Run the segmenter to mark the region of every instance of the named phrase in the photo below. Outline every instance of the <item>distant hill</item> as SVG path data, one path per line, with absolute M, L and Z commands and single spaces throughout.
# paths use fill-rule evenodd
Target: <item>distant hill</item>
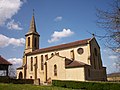
M 117 73 L 113 73 L 107 74 L 107 77 L 116 76 L 120 76 L 120 72 L 115 72 Z
M 120 72 L 117 72 L 113 73 L 107 74 L 107 80 L 110 81 L 120 81 Z

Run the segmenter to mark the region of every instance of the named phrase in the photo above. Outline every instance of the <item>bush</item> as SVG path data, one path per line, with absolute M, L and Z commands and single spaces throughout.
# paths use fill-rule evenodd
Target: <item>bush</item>
M 10 83 L 17 84 L 33 84 L 35 82 L 31 79 L 10 79 Z
M 120 83 L 116 83 L 102 82 L 87 82 L 73 81 L 65 81 L 57 80 L 53 80 L 52 83 L 52 85 L 62 87 L 76 89 L 90 90 L 119 90 L 120 88 Z
M 0 76 L 0 83 L 9 83 L 10 82 L 10 78 L 6 76 Z
M 12 79 L 8 77 L 2 76 L 0 78 L 0 83 L 7 83 L 20 84 L 33 84 L 35 82 L 31 79 Z

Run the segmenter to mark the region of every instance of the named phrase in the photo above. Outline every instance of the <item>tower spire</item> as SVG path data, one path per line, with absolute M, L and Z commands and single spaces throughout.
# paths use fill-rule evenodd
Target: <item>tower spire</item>
M 30 32 L 36 32 L 36 27 L 34 15 L 34 11 L 33 14 L 30 26 Z
M 39 35 L 36 30 L 36 27 L 34 14 L 34 10 L 33 8 L 33 13 L 31 23 L 30 22 L 30 27 L 28 33 L 25 35 L 32 34 L 37 34 L 39 37 Z
M 25 36 L 26 36 L 26 40 L 25 49 L 25 54 L 33 51 L 37 49 L 39 49 L 39 38 L 40 36 L 37 31 L 36 28 L 35 20 L 34 15 L 34 10 L 33 8 L 33 12 L 32 19 L 30 25 L 29 31 L 27 32 Z
M 33 15 L 34 17 L 34 12 L 35 12 L 33 8 Z

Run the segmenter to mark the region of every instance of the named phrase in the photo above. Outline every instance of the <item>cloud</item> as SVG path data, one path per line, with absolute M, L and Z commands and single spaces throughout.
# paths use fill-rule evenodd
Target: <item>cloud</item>
M 9 72 L 10 70 L 9 75 L 11 77 L 16 77 L 16 68 L 23 66 L 22 65 L 22 59 L 20 58 L 8 58 L 10 59 L 6 59 L 11 63 L 12 63 L 12 66 L 9 67 Z
M 23 0 L 0 0 L 0 25 L 4 25 L 7 20 L 12 18 L 12 15 L 13 17 L 16 13 L 17 15 L 17 13 L 20 9 L 20 8 L 25 1 Z
M 12 63 L 12 66 L 8 68 L 10 69 L 10 71 L 13 71 L 13 72 L 10 72 L 10 74 L 11 76 L 16 75 L 16 68 L 21 67 L 22 66 L 22 59 L 21 58 L 10 58 L 8 60 L 9 62 Z M 11 68 L 11 69 L 10 69 Z M 14 72 L 14 73 L 13 72 Z M 13 74 L 12 73 L 13 73 Z M 12 74 L 12 75 L 11 74 Z
M 17 23 L 13 20 L 11 20 L 11 21 L 7 23 L 7 28 L 11 30 L 21 30 L 24 29 L 20 27 L 20 23 L 18 21 Z
M 18 39 L 14 38 L 10 38 L 4 35 L 0 34 L 0 47 L 5 47 L 9 45 L 18 46 L 23 46 L 25 43 L 25 39 L 23 38 Z
M 114 61 L 118 59 L 118 55 L 110 49 L 108 48 L 109 49 L 104 49 L 104 54 L 105 54 L 109 57 L 107 58 Z
M 56 31 L 53 31 L 55 32 L 51 35 L 51 39 L 47 41 L 50 43 L 58 41 L 62 38 L 70 36 L 74 34 L 74 32 L 73 32 L 69 29 L 63 29 L 64 30 L 60 32 Z
M 106 65 L 107 69 L 107 73 L 112 73 L 118 71 L 120 68 L 120 66 L 118 69 L 118 65 L 119 67 L 120 65 L 119 61 L 120 63 L 119 59 L 120 61 L 119 56 L 120 55 L 118 55 L 109 48 L 105 47 L 101 50 L 103 60 L 101 61 L 103 61 L 103 65 Z
M 59 16 L 55 18 L 55 19 L 53 20 L 57 22 L 62 20 L 62 16 Z
M 109 59 L 115 60 L 118 59 L 118 56 L 112 55 L 108 57 L 110 58 Z
M 8 59 L 9 62 L 15 65 L 21 65 L 22 63 L 22 59 L 20 58 L 12 58 Z

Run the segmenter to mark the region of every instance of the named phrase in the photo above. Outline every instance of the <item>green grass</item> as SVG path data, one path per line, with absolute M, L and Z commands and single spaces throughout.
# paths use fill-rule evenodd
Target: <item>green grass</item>
M 65 88 L 52 86 L 38 86 L 27 84 L 6 84 L 0 83 L 0 90 L 73 90 L 71 89 Z

